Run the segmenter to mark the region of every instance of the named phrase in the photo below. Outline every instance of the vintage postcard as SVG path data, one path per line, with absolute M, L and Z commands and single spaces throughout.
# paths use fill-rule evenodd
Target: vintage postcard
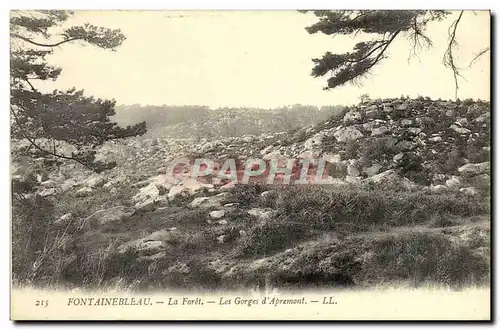
M 177 11 L 169 10 L 11 10 L 10 27 L 11 320 L 466 320 L 491 321 L 491 195 L 490 12 L 486 10 L 361 10 Z

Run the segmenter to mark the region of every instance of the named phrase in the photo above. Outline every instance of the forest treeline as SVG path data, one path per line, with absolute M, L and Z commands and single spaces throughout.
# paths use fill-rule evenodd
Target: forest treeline
M 213 109 L 207 106 L 182 106 L 118 105 L 116 109 L 115 121 L 122 125 L 127 125 L 146 120 L 147 130 L 146 136 L 153 137 L 195 138 L 199 139 L 206 138 L 254 135 L 287 131 L 325 121 L 334 114 L 341 111 L 344 107 L 339 105 L 318 107 L 310 105 L 296 105 L 270 109 L 241 107 L 236 109 L 227 107 Z

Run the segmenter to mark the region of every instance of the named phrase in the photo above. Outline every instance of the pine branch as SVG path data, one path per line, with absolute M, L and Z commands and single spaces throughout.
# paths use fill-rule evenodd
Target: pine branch
M 80 37 L 76 37 L 63 40 L 54 44 L 44 44 L 36 42 L 28 38 L 22 36 L 18 34 L 11 34 L 10 36 L 13 38 L 21 39 L 22 40 L 37 46 L 44 47 L 50 47 L 48 48 L 56 47 L 62 44 L 73 41 L 77 40 L 81 40 L 84 38 Z
M 30 137 L 25 131 L 20 123 L 20 121 L 12 107 L 10 109 L 16 124 L 16 125 L 23 136 L 30 144 L 40 151 L 46 154 L 48 154 L 59 158 L 76 161 L 77 162 L 86 167 L 88 165 L 77 158 L 63 155 L 58 153 L 47 150 L 36 144 L 35 139 L 35 138 Z

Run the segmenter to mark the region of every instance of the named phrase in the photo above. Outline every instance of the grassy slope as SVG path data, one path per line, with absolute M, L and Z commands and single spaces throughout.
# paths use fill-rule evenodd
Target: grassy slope
M 301 288 L 311 286 L 334 286 L 369 287 L 399 283 L 414 285 L 449 285 L 457 288 L 466 285 L 484 285 L 489 279 L 489 257 L 490 235 L 489 203 L 482 196 L 466 197 L 453 194 L 436 194 L 383 190 L 374 193 L 362 188 L 351 189 L 323 186 L 295 187 L 238 186 L 222 203 L 239 202 L 239 206 L 231 211 L 226 208 L 225 224 L 209 223 L 209 211 L 222 208 L 192 208 L 188 206 L 189 200 L 148 213 L 136 214 L 121 221 L 99 226 L 88 226 L 83 230 L 75 232 L 58 259 L 67 261 L 54 271 L 56 276 L 49 279 L 52 284 L 80 285 L 125 286 L 132 289 L 163 287 L 190 289 L 236 289 L 255 287 Z M 152 260 L 132 249 L 124 253 L 119 248 L 124 243 L 139 239 L 161 230 L 165 247 Z M 276 214 L 269 220 L 260 220 L 248 214 L 247 210 L 255 207 L 276 209 Z M 259 193 L 272 188 L 271 193 L 263 198 Z M 218 242 L 217 237 L 225 235 L 224 243 Z

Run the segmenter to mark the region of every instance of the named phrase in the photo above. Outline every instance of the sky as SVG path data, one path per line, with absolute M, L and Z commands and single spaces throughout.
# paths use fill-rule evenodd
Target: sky
M 389 48 L 388 57 L 358 86 L 348 85 L 328 91 L 322 89 L 326 83 L 326 78 L 314 78 L 310 75 L 313 64 L 311 59 L 330 51 L 335 53 L 350 51 L 358 39 L 351 36 L 330 36 L 306 33 L 305 27 L 317 21 L 315 15 L 289 11 L 78 11 L 66 24 L 71 25 L 89 23 L 110 28 L 120 28 L 127 38 L 116 52 L 78 44 L 66 44 L 58 48 L 48 61 L 63 68 L 62 73 L 57 81 L 37 85 L 41 90 L 65 89 L 73 87 L 84 90 L 87 95 L 116 100 L 117 104 L 170 105 L 206 105 L 214 108 L 246 106 L 268 108 L 297 104 L 321 105 L 351 104 L 359 102 L 359 96 L 366 93 L 371 97 L 428 96 L 432 98 L 454 99 L 455 91 L 452 72 L 443 65 L 442 59 L 447 46 L 448 28 L 459 13 L 455 11 L 448 19 L 427 26 L 427 34 L 433 41 L 432 48 L 421 50 L 418 55 L 410 58 L 410 42 L 404 37 L 398 38 Z M 490 54 L 481 57 L 471 68 L 467 68 L 472 58 L 490 43 L 490 17 L 487 11 L 465 12 L 457 31 L 458 48 L 456 52 L 459 66 L 464 67 L 458 97 L 490 100 Z

